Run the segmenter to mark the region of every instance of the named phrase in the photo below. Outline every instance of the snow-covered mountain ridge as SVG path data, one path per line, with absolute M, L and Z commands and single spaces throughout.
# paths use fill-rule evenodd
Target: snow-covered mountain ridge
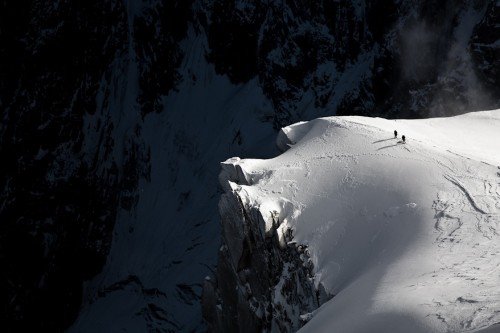
M 290 310 L 287 314 L 305 319 L 312 318 L 300 331 L 309 332 L 456 332 L 482 330 L 495 331 L 500 320 L 500 133 L 500 109 L 467 114 L 455 117 L 414 120 L 392 120 L 362 117 L 328 117 L 300 123 L 284 128 L 278 137 L 278 146 L 287 150 L 275 158 L 264 160 L 232 158 L 223 163 L 220 179 L 225 189 L 220 206 L 222 218 L 223 242 L 219 256 L 219 271 L 226 256 L 236 257 L 235 262 L 244 257 L 244 251 L 227 251 L 240 247 L 234 243 L 248 243 L 248 221 L 261 221 L 260 229 L 266 236 L 264 243 L 269 244 L 273 234 L 278 237 L 281 248 L 307 248 L 303 263 L 312 262 L 311 275 L 302 279 L 284 265 L 280 278 L 271 282 L 270 312 L 295 306 L 297 302 L 287 300 L 283 285 L 292 282 L 309 280 L 317 288 L 325 290 L 333 298 L 311 313 Z M 229 312 L 234 305 L 216 282 L 205 283 L 205 290 L 218 297 L 216 307 Z M 255 302 L 250 282 L 239 293 L 238 305 Z M 229 198 L 240 200 L 241 213 L 233 212 L 232 220 L 225 206 Z M 235 266 L 236 286 L 240 286 L 242 270 Z M 250 252 L 254 258 L 266 246 L 261 243 Z M 283 330 L 280 326 L 264 325 L 263 330 Z M 237 310 L 231 320 L 244 321 Z M 227 238 L 229 234 L 235 235 L 240 227 L 242 237 Z M 233 281 L 226 280 L 221 284 L 233 286 Z M 393 130 L 398 130 L 400 136 L 394 139 Z M 406 137 L 406 144 L 399 140 L 403 133 Z
M 25 331 L 61 331 L 71 326 L 74 332 L 145 331 L 205 331 L 200 302 L 203 278 L 215 269 L 221 233 L 217 205 L 221 192 L 217 179 L 219 162 L 232 156 L 268 158 L 277 154 L 272 139 L 281 127 L 304 120 L 333 115 L 360 115 L 396 118 L 419 118 L 455 115 L 470 111 L 499 108 L 500 0 L 333 0 L 329 1 L 197 0 L 110 0 L 58 1 L 27 0 L 2 2 L 0 6 L 0 204 L 0 309 L 1 328 Z M 295 261 L 278 255 L 277 262 L 299 265 Z

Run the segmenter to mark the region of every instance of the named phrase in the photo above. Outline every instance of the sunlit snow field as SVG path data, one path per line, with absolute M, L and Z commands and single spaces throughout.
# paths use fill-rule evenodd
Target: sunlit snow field
M 223 171 L 220 177 L 226 191 L 236 191 L 246 205 L 259 207 L 263 216 L 270 220 L 271 212 L 276 211 L 282 222 L 280 230 L 292 229 L 296 243 L 307 244 L 315 267 L 315 283 L 322 283 L 333 298 L 316 311 L 311 321 L 302 328 L 303 332 L 452 332 L 480 330 L 500 321 L 500 110 L 471 113 L 455 117 L 418 120 L 391 120 L 361 117 L 330 117 L 299 123 L 283 129 L 278 138 L 278 146 L 287 150 L 275 159 L 263 160 L 233 158 L 223 163 Z M 393 130 L 400 132 L 398 138 L 394 138 Z M 405 134 L 406 144 L 399 138 Z

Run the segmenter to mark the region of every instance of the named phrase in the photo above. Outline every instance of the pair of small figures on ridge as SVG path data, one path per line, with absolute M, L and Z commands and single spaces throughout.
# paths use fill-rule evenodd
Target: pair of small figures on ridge
M 396 139 L 398 134 L 397 130 L 394 130 L 394 136 Z M 402 134 L 402 142 L 405 143 L 405 139 L 406 139 L 404 134 L 403 136 Z

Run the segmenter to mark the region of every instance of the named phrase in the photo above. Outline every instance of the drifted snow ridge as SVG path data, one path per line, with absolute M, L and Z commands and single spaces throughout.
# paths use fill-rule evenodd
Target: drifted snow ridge
M 494 331 L 500 321 L 500 274 L 500 130 L 500 110 L 471 113 L 455 117 L 414 120 L 392 120 L 363 117 L 328 117 L 300 123 L 282 129 L 277 140 L 282 155 L 266 160 L 232 158 L 223 163 L 219 179 L 225 191 L 219 203 L 223 232 L 216 278 L 204 281 L 204 315 L 212 330 L 331 332 L 441 332 Z M 394 129 L 407 137 L 406 143 L 393 136 Z

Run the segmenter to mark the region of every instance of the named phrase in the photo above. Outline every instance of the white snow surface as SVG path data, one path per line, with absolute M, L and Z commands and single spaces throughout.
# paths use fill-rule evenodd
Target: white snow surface
M 299 123 L 283 129 L 278 138 L 278 147 L 291 147 L 276 158 L 264 160 L 232 158 L 226 161 L 220 179 L 227 191 L 237 191 L 245 204 L 257 207 L 270 221 L 273 210 L 280 214 L 281 231 L 292 228 L 295 242 L 307 245 L 315 267 L 315 282 L 323 284 L 327 291 L 335 296 L 316 311 L 311 319 L 300 332 L 460 332 L 476 331 L 493 332 L 500 328 L 500 313 L 500 110 L 471 113 L 455 117 L 417 120 L 392 120 L 362 117 L 329 117 Z M 399 140 L 402 134 L 406 135 L 406 145 Z M 394 139 L 393 130 L 398 130 L 399 137 Z

